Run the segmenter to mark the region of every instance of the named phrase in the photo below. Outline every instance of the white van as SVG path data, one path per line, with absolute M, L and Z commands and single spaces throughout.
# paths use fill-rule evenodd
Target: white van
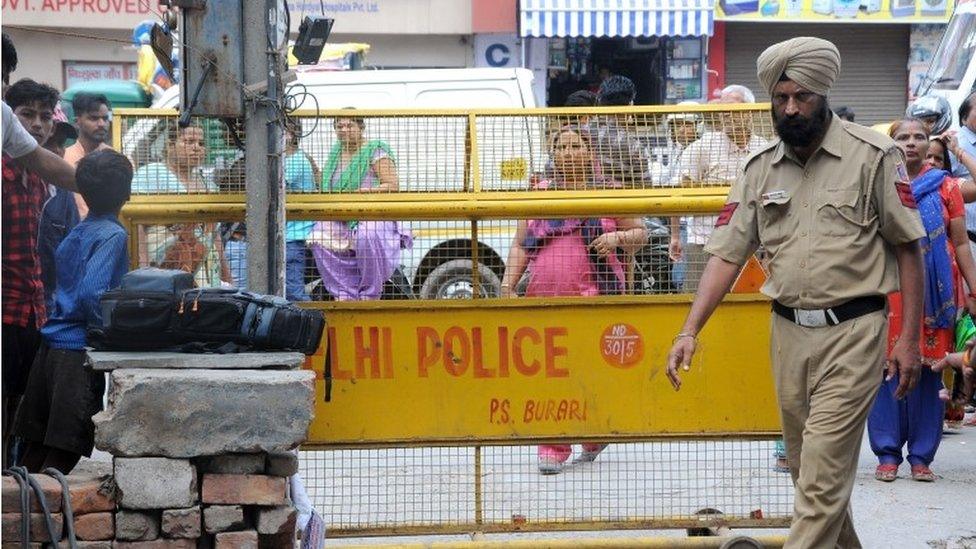
M 976 89 L 976 0 L 959 0 L 938 48 L 933 56 L 928 69 L 914 92 L 916 96 L 932 94 L 944 97 L 949 101 L 953 112 L 953 127 L 959 127 L 958 109 L 967 96 Z
M 289 87 L 291 92 L 304 91 L 315 98 L 305 98 L 299 108 L 305 110 L 326 109 L 424 109 L 535 108 L 530 69 L 425 69 L 370 71 L 304 72 Z M 465 153 L 467 117 L 401 117 L 367 121 L 367 138 L 385 140 L 395 152 L 401 191 L 460 191 L 465 188 Z M 463 298 L 471 296 L 470 223 L 459 221 L 442 222 L 429 221 L 404 223 L 414 235 L 413 249 L 404 252 L 401 270 L 414 293 L 423 298 Z M 481 120 L 478 126 L 480 170 L 484 190 L 527 188 L 529 174 L 543 170 L 546 160 L 542 118 L 500 117 Z M 500 282 L 514 230 L 514 223 L 498 223 L 480 232 L 479 271 L 484 295 L 493 296 L 500 292 Z M 157 160 L 162 150 L 156 133 L 158 120 L 146 119 L 130 126 L 123 137 L 123 152 L 133 158 Z M 303 147 L 323 168 L 335 139 L 331 121 L 323 120 L 312 130 L 306 121 Z M 178 109 L 180 91 L 175 87 L 165 91 L 153 104 L 153 108 Z

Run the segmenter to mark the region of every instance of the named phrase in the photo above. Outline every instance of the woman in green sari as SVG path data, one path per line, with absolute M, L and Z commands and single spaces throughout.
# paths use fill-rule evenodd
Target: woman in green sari
M 362 300 L 377 299 L 381 296 L 384 284 L 392 275 L 400 263 L 401 250 L 411 246 L 411 236 L 394 221 L 324 221 L 316 224 L 310 238 L 312 251 L 325 288 L 338 300 Z M 322 189 L 327 192 L 346 192 L 369 193 L 397 191 L 399 184 L 395 158 L 389 145 L 379 140 L 364 140 L 365 120 L 355 117 L 342 117 L 334 122 L 337 140 L 330 153 L 323 172 Z

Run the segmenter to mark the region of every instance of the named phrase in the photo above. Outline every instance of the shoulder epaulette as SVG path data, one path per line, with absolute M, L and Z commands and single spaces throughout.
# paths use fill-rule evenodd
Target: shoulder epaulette
M 765 144 L 765 145 L 749 155 L 743 164 L 743 170 L 748 167 L 749 164 L 757 158 L 772 151 L 774 151 L 781 141 L 778 137 L 776 137 Z
M 854 123 L 844 122 L 843 127 L 848 133 L 857 139 L 865 142 L 882 151 L 888 151 L 896 147 L 893 140 L 889 137 L 870 128 Z

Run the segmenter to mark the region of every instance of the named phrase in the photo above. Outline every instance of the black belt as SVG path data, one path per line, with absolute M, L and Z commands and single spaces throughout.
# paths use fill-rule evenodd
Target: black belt
M 775 313 L 792 322 L 805 327 L 814 327 L 833 326 L 860 316 L 882 310 L 886 307 L 886 298 L 882 296 L 867 296 L 853 299 L 840 305 L 826 309 L 814 309 L 810 310 L 796 309 L 783 305 L 777 301 L 773 301 L 772 309 Z

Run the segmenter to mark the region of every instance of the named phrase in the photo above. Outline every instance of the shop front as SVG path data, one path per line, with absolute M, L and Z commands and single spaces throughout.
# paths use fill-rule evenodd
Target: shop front
M 672 104 L 684 101 L 705 101 L 708 95 L 708 41 L 713 32 L 713 5 L 708 0 L 521 0 L 518 31 L 523 38 L 534 38 L 533 44 L 541 44 L 545 49 L 544 60 L 548 85 L 548 105 L 562 106 L 567 96 L 578 90 L 587 89 L 595 91 L 607 76 L 617 74 L 629 77 L 637 88 L 636 104 Z
M 760 88 L 756 79 L 755 58 L 767 47 L 779 41 L 798 36 L 816 36 L 836 43 L 842 58 L 841 75 L 831 92 L 830 100 L 832 107 L 848 106 L 854 109 L 857 122 L 868 125 L 891 121 L 902 116 L 909 100 L 911 68 L 919 73 L 918 65 L 925 66 L 932 52 L 926 50 L 921 26 L 934 36 L 927 41 L 936 43 L 953 9 L 953 1 L 907 0 L 850 1 L 844 0 L 765 0 L 761 3 L 754 0 L 719 0 L 715 11 L 718 26 L 724 26 L 725 69 L 724 76 L 726 84 L 742 84 L 753 88 L 760 101 L 768 100 L 768 93 Z

